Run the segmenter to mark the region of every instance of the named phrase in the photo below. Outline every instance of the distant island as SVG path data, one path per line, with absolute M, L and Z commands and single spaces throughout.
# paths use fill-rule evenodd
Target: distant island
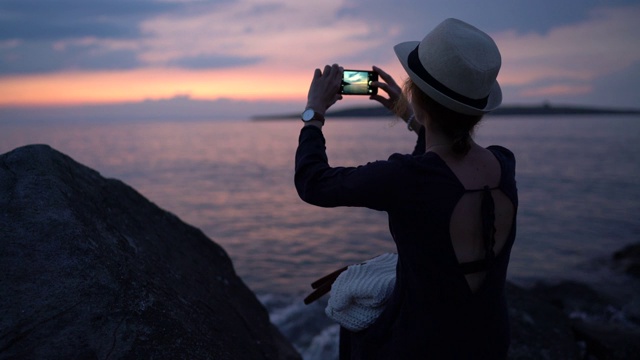
M 624 109 L 572 106 L 560 106 L 544 104 L 536 106 L 503 106 L 491 112 L 489 116 L 525 116 L 534 115 L 538 116 L 555 115 L 604 115 L 608 114 L 613 115 L 636 114 L 640 114 L 640 109 Z M 377 117 L 389 117 L 394 115 L 391 112 L 382 106 L 376 107 L 357 107 L 327 112 L 327 116 L 334 117 L 368 118 Z M 256 121 L 263 120 L 290 119 L 300 117 L 299 113 L 292 114 L 266 115 L 252 117 L 251 119 Z

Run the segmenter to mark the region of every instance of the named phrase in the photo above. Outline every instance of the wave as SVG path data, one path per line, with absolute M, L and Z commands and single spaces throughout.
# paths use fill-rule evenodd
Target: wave
M 283 295 L 269 294 L 264 294 L 257 297 L 267 309 L 270 315 L 270 320 L 296 348 L 304 360 L 325 360 L 338 359 L 339 326 L 325 315 L 324 310 L 327 304 L 327 298 L 320 299 L 308 305 L 303 304 L 303 298 Z

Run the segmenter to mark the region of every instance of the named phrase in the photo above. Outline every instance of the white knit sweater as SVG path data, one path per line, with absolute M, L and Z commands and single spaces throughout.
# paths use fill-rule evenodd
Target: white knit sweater
M 383 310 L 386 302 L 394 289 L 397 259 L 397 253 L 386 253 L 362 263 L 349 266 L 347 270 L 341 273 L 332 285 L 330 296 L 325 312 L 328 316 L 350 331 L 359 331 L 365 329 L 374 322 Z

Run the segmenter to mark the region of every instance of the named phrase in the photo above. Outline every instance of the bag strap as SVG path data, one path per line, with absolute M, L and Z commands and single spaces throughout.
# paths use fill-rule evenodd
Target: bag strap
M 347 270 L 348 266 L 345 266 L 315 281 L 311 285 L 313 289 L 315 289 L 312 293 L 305 297 L 304 302 L 307 305 L 313 302 L 323 296 L 330 291 L 333 283 L 341 273 Z

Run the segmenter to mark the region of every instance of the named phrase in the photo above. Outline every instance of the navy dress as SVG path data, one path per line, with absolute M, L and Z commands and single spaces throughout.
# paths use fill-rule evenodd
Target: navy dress
M 340 359 L 506 359 L 509 343 L 509 328 L 505 289 L 506 275 L 510 252 L 515 238 L 515 215 L 518 203 L 515 176 L 515 158 L 508 149 L 498 146 L 488 147 L 501 165 L 501 179 L 498 187 L 510 200 L 515 208 L 512 228 L 503 249 L 492 260 L 481 288 L 474 293 L 470 289 L 454 252 L 449 233 L 449 221 L 455 206 L 464 194 L 475 189 L 466 189 L 446 164 L 437 154 L 430 152 L 424 153 L 424 131 L 420 134 L 413 155 L 392 154 L 387 161 L 376 161 L 357 167 L 329 167 L 323 134 L 317 127 L 307 126 L 301 129 L 295 163 L 295 185 L 300 197 L 306 202 L 323 207 L 350 206 L 366 207 L 388 213 L 390 232 L 397 246 L 398 260 L 395 290 L 384 311 L 374 324 L 365 330 L 355 333 L 342 329 L 340 343 Z

